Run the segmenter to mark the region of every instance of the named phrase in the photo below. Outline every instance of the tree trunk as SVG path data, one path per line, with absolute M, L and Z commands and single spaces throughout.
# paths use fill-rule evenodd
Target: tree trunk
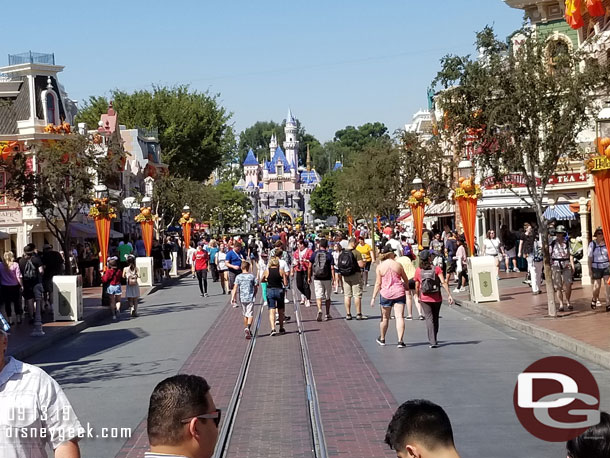
M 63 241 L 61 244 L 63 249 L 64 255 L 64 275 L 72 275 L 72 266 L 70 260 L 70 247 L 69 226 L 68 226 L 63 236 Z

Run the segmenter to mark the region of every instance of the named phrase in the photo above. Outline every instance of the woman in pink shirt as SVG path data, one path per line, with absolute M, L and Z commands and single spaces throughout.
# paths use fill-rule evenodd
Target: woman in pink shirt
M 4 252 L 3 262 L 0 262 L 0 282 L 1 294 L 6 312 L 6 316 L 10 325 L 15 324 L 12 315 L 11 305 L 15 312 L 17 324 L 21 324 L 23 309 L 22 311 L 21 297 L 20 293 L 22 286 L 22 275 L 18 264 L 14 259 L 14 254 L 10 251 Z
M 387 331 L 392 309 L 394 307 L 394 315 L 396 319 L 396 327 L 398 339 L 398 348 L 405 348 L 403 340 L 405 324 L 404 323 L 404 307 L 406 300 L 406 292 L 405 285 L 408 285 L 409 280 L 401 265 L 395 259 L 395 252 L 389 244 L 383 248 L 380 257 L 381 263 L 376 270 L 376 281 L 373 294 L 370 305 L 374 308 L 376 295 L 380 293 L 380 302 L 382 318 L 380 325 L 380 335 L 376 340 L 379 345 L 385 346 L 385 336 Z
M 444 288 L 448 295 L 448 301 L 450 305 L 454 302 L 452 297 L 446 280 L 440 267 L 432 265 L 432 256 L 429 250 L 424 250 L 419 253 L 420 262 L 419 266 L 416 270 L 414 278 L 416 285 L 416 292 L 419 296 L 421 305 L 424 311 L 430 348 L 438 348 L 437 337 L 439 326 L 439 320 L 440 310 L 442 302 L 441 287 Z

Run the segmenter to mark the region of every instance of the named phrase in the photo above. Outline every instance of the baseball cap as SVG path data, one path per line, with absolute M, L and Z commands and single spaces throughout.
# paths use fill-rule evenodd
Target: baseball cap
M 424 250 L 419 253 L 419 258 L 424 261 L 429 259 L 430 255 L 430 251 L 428 250 Z
M 555 232 L 557 233 L 561 233 L 566 234 L 567 232 L 565 228 L 566 227 L 562 225 L 558 225 L 556 228 Z
M 392 248 L 390 244 L 386 244 L 382 249 L 381 252 L 382 254 L 393 253 L 394 253 L 394 249 Z

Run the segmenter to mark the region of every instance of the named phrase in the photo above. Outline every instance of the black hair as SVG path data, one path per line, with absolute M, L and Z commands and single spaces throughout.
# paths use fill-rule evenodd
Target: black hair
M 430 270 L 432 267 L 432 263 L 431 256 L 429 256 L 429 257 L 425 259 L 419 258 L 419 266 L 421 270 Z
M 439 406 L 427 400 L 418 399 L 405 402 L 395 412 L 389 424 L 386 432 L 385 441 L 394 451 L 402 451 L 409 443 L 418 442 L 431 451 L 441 447 L 454 447 L 453 433 L 449 418 L 444 410 Z
M 182 443 L 184 432 L 184 427 L 182 420 L 207 413 L 209 406 L 206 395 L 209 391 L 210 387 L 205 379 L 195 375 L 180 374 L 165 379 L 156 386 L 150 398 L 147 420 L 147 430 L 149 441 L 152 446 L 161 445 L 176 445 Z
M 600 412 L 600 423 L 587 429 L 583 434 L 571 440 L 567 441 L 566 447 L 569 458 L 606 458 L 610 456 L 610 415 L 605 412 Z
M 328 246 L 328 240 L 324 238 L 320 240 L 319 243 L 320 248 L 327 248 Z

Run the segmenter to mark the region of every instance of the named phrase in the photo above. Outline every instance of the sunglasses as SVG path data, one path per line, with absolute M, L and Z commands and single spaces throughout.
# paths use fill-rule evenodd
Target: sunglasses
M 221 416 L 221 410 L 222 409 L 218 408 L 213 413 L 194 416 L 186 419 L 181 420 L 181 423 L 184 424 L 188 423 L 193 419 L 191 418 L 196 418 L 201 420 L 206 419 L 211 419 L 213 420 L 216 427 L 218 427 L 220 422 Z

